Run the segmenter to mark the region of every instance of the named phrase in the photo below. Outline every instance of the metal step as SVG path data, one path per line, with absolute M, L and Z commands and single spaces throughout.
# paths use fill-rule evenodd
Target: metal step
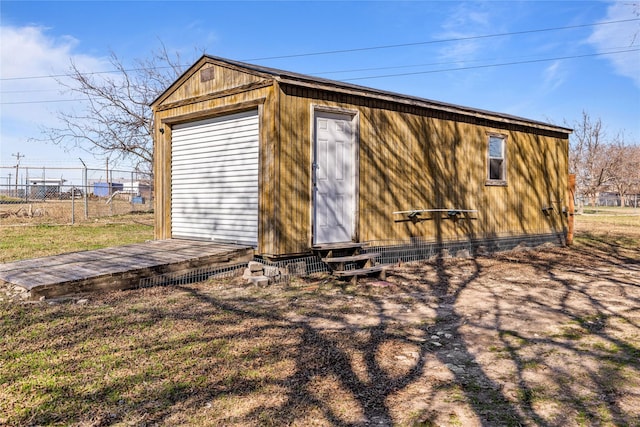
M 326 263 L 344 263 L 361 261 L 365 260 L 374 259 L 380 256 L 380 253 L 364 253 L 366 254 L 352 255 L 353 256 L 332 257 L 322 258 L 322 261 Z

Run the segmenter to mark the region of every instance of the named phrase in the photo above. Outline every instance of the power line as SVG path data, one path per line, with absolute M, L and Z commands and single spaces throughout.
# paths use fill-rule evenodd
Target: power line
M 370 71 L 374 71 L 394 69 L 401 69 L 422 67 L 453 64 L 460 64 L 478 62 L 493 61 L 515 59 L 536 58 L 536 55 L 529 55 L 525 56 L 519 56 L 511 58 L 474 59 L 466 59 L 462 60 L 416 64 L 401 65 L 378 67 L 361 68 L 357 69 L 335 70 L 309 73 L 315 75 L 339 74 L 359 72 Z M 603 48 L 601 54 L 616 53 L 618 52 L 606 52 L 609 51 L 615 51 L 621 49 L 627 49 L 632 46 L 620 46 L 614 47 Z
M 440 65 L 469 63 L 487 61 L 497 61 L 502 59 L 507 60 L 512 58 L 492 58 L 490 59 L 469 59 L 453 61 L 437 62 L 417 64 L 400 65 L 377 67 L 359 68 L 314 72 L 307 73 L 316 76 L 331 74 L 340 74 L 370 71 L 374 71 L 396 69 L 401 69 L 423 67 Z M 0 93 L 4 94 L 15 93 L 35 93 L 56 92 L 60 90 L 56 89 L 36 89 L 14 90 L 0 90 Z M 606 54 L 606 51 L 612 51 L 629 48 L 629 46 L 619 46 L 613 47 L 603 48 L 601 54 Z M 63 100 L 41 101 L 39 102 L 71 102 L 76 100 L 74 99 L 69 99 L 67 100 Z M 535 58 L 535 55 L 528 55 L 526 56 L 521 56 L 513 57 L 513 59 L 524 58 Z M 25 101 L 23 102 L 14 102 L 17 103 L 34 103 L 39 101 Z M 618 53 L 616 52 L 608 52 L 611 53 Z
M 639 21 L 640 18 L 632 18 L 623 20 L 609 21 L 587 24 L 583 24 L 560 27 L 553 27 L 541 29 L 526 30 L 522 31 L 473 36 L 426 41 L 388 45 L 337 50 L 325 51 L 277 56 L 247 59 L 246 61 L 253 61 L 279 59 L 284 59 L 298 57 L 325 55 L 363 51 L 386 49 L 431 44 L 452 42 L 509 36 L 561 30 L 570 29 L 582 28 L 601 25 L 606 25 L 626 22 Z
M 60 90 L 56 89 L 29 89 L 25 90 L 0 90 L 0 93 L 34 93 L 53 92 L 57 92 Z
M 10 105 L 31 104 L 50 103 L 71 102 L 82 102 L 87 100 L 85 99 L 63 99 L 59 100 L 43 100 L 37 101 L 39 100 L 31 101 L 26 101 L 4 102 L 0 102 L 0 105 Z
M 475 69 L 499 67 L 533 63 L 547 62 L 551 61 L 575 59 L 625 53 L 636 52 L 640 51 L 640 47 L 636 49 L 630 49 L 611 52 L 607 52 L 588 54 L 565 56 L 549 58 L 544 58 L 520 61 L 515 61 L 493 64 L 487 64 L 472 66 L 452 68 L 401 73 L 357 77 L 346 79 L 340 81 L 352 81 L 396 77 L 413 75 L 428 74 Z M 67 102 L 77 102 L 86 101 L 83 99 L 68 99 L 64 100 L 30 101 L 6 102 L 0 102 L 0 105 L 10 105 L 27 104 L 44 103 Z M 388 67 L 391 68 L 399 68 L 397 67 Z
M 92 75 L 105 74 L 109 74 L 118 73 L 122 71 L 129 72 L 137 71 L 154 70 L 164 69 L 171 68 L 176 68 L 173 66 L 157 66 L 159 67 L 137 68 L 126 69 L 120 70 L 121 69 L 106 71 L 98 71 L 94 72 L 78 73 L 85 76 Z M 17 77 L 0 78 L 0 81 L 29 80 L 30 79 L 43 79 L 52 78 L 69 77 L 69 74 L 55 74 L 51 75 L 31 76 Z M 183 67 L 188 65 L 183 64 L 176 66 Z
M 256 61 L 302 57 L 326 55 L 363 51 L 379 50 L 422 45 L 463 41 L 527 34 L 589 27 L 622 23 L 629 22 L 640 21 L 640 18 L 632 18 L 630 19 L 618 20 L 568 26 L 538 29 L 474 36 L 463 37 L 397 44 L 374 46 L 339 50 L 323 51 L 267 57 L 244 59 L 240 61 Z M 0 78 L 0 81 L 7 81 L 51 78 L 68 77 L 68 74 L 55 74 L 57 75 L 28 76 Z M 109 74 L 122 71 L 139 71 L 153 69 L 158 69 L 171 68 L 169 65 L 163 67 L 139 68 L 81 73 L 83 75 Z
M 343 81 L 351 81 L 373 79 L 404 76 L 425 74 L 473 69 L 507 66 L 532 63 L 545 62 L 560 60 L 575 59 L 607 55 L 640 51 L 640 48 L 636 49 L 631 49 L 622 51 L 603 53 L 598 53 L 578 55 L 560 57 L 521 61 L 517 61 L 497 64 L 489 64 L 473 66 L 454 68 L 434 70 L 421 71 L 405 73 L 390 74 L 373 76 L 359 77 L 347 79 L 343 79 Z

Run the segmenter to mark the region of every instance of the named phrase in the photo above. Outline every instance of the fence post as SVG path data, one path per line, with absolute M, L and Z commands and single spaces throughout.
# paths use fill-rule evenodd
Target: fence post
M 113 203 L 113 194 L 112 190 L 113 174 L 113 170 L 108 170 L 107 173 L 108 193 L 110 200 L 109 206 L 110 208 L 110 216 L 114 216 Z M 109 171 L 111 175 L 109 178 Z M 107 160 L 107 165 L 108 163 L 108 158 Z
M 46 169 L 43 165 L 42 172 L 42 185 L 41 185 L 43 196 L 43 200 L 46 201 L 47 199 L 47 192 L 46 185 L 44 185 L 44 184 L 46 180 Z
M 83 184 L 82 184 L 84 191 L 83 197 L 84 201 L 84 219 L 87 220 L 88 218 L 88 190 L 89 192 L 88 184 L 88 180 L 87 167 L 83 160 L 80 157 L 79 159 L 83 166 L 83 178 L 82 180 Z
M 574 200 L 575 194 L 576 178 L 576 174 L 568 174 L 568 204 L 567 211 L 568 219 L 567 217 L 568 227 L 566 241 L 567 245 L 572 245 L 574 236 L 574 227 L 575 205 Z
M 133 182 L 134 177 L 134 173 L 132 170 L 131 172 L 130 186 L 129 189 L 130 193 L 129 194 L 131 206 L 131 212 L 135 211 L 134 210 L 134 180 Z
M 74 225 L 75 221 L 75 186 L 71 186 L 71 224 Z
M 25 193 L 24 198 L 26 203 L 30 202 L 29 201 L 30 186 L 29 185 L 29 170 L 30 169 L 26 168 L 26 176 L 24 188 L 25 189 Z

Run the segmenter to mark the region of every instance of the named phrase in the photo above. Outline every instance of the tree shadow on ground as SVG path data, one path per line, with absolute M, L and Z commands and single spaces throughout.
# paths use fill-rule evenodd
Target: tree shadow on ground
M 479 265 L 472 263 L 475 273 L 455 287 L 449 284 L 450 275 L 440 259 L 434 265 L 438 273 L 429 293 L 424 293 L 425 287 L 403 286 L 400 290 L 413 296 L 412 307 L 422 304 L 434 310 L 431 297 L 436 297 L 435 318 L 430 322 L 417 324 L 409 337 L 398 322 L 402 319 L 385 309 L 386 299 L 371 295 L 366 298 L 376 323 L 362 329 L 346 321 L 340 312 L 334 313 L 321 310 L 307 310 L 305 317 L 293 320 L 283 312 L 256 310 L 256 301 L 244 301 L 241 305 L 192 291 L 194 295 L 219 309 L 234 313 L 240 316 L 258 318 L 278 323 L 289 323 L 299 331 L 300 341 L 290 354 L 295 360 L 295 373 L 279 385 L 287 387 L 287 398 L 284 403 L 272 408 L 259 408 L 248 416 L 247 420 L 264 415 L 263 411 L 267 410 L 269 418 L 277 424 L 292 424 L 309 410 L 319 409 L 331 425 L 394 425 L 388 401 L 390 397 L 407 387 L 424 375 L 425 363 L 430 356 L 434 356 L 445 366 L 449 367 L 446 350 L 456 350 L 456 363 L 463 363 L 467 369 L 449 368 L 454 378 L 483 425 L 510 424 L 523 424 L 523 419 L 516 409 L 500 391 L 500 386 L 485 375 L 465 345 L 458 330 L 463 321 L 454 308 L 457 295 L 480 274 Z M 314 394 L 313 383 L 319 377 L 335 379 L 336 385 L 350 396 L 362 415 L 355 423 L 347 422 L 325 402 Z M 393 374 L 386 363 L 380 361 L 381 348 L 388 343 L 404 343 L 416 349 L 414 363 L 400 375 Z M 443 331 L 455 338 L 444 345 L 429 337 Z M 358 332 L 362 335 L 353 346 L 348 345 L 349 335 Z M 358 368 L 354 368 L 353 352 L 361 354 L 362 365 Z M 288 312 L 297 310 L 294 302 L 288 307 Z
M 640 255 L 637 250 L 620 248 L 620 258 L 606 247 L 584 246 L 507 253 L 473 259 L 434 259 L 425 263 L 393 266 L 386 281 L 363 280 L 356 286 L 326 278 L 311 278 L 266 288 L 251 288 L 238 284 L 207 283 L 118 293 L 91 306 L 28 306 L 11 313 L 17 329 L 11 333 L 4 323 L 6 335 L 6 360 L 15 370 L 1 369 L 3 385 L 21 384 L 15 393 L 40 392 L 48 398 L 8 420 L 7 424 L 108 424 L 283 425 L 323 424 L 340 426 L 379 425 L 520 425 L 639 424 L 636 408 L 640 402 L 640 311 Z M 39 345 L 29 339 L 40 329 L 55 338 Z M 53 380 L 29 379 L 30 371 L 53 372 Z

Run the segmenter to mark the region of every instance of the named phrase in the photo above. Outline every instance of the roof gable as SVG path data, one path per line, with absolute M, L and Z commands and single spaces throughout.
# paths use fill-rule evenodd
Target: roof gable
M 251 70 L 245 67 L 239 67 L 233 64 L 208 56 L 203 56 L 190 67 L 172 84 L 152 102 L 151 107 L 155 108 L 161 105 L 199 97 L 205 95 L 241 87 L 255 83 L 263 82 L 267 79 L 274 78 L 269 74 Z

